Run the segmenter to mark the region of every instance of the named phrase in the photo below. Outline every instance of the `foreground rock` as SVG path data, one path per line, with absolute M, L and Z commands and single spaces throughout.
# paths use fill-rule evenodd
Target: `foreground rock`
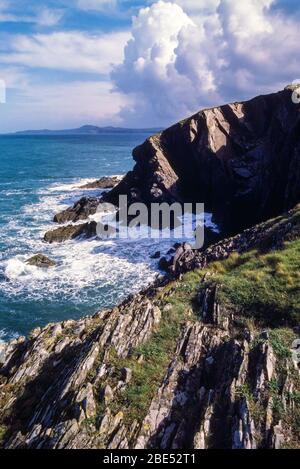
M 95 197 L 83 197 L 72 206 L 65 210 L 59 213 L 54 216 L 54 222 L 62 224 L 70 222 L 75 222 L 86 219 L 91 215 L 94 215 L 96 212 L 100 202 L 100 199 Z
M 121 181 L 122 177 L 120 176 L 112 176 L 110 177 L 103 177 L 98 180 L 93 181 L 84 185 L 80 186 L 80 189 L 100 189 L 104 190 L 106 189 L 110 189 L 114 187 Z
M 62 224 L 70 222 L 75 222 L 87 219 L 90 215 L 94 215 L 96 212 L 100 202 L 101 202 L 101 197 L 83 197 L 74 204 L 74 205 L 59 213 L 54 216 L 54 222 Z M 121 181 L 122 177 L 118 176 L 114 176 L 112 177 L 104 177 L 100 179 L 87 184 L 80 187 L 82 189 L 110 189 L 114 187 Z
M 201 111 L 193 116 L 150 138 L 142 145 L 136 148 L 133 153 L 136 164 L 133 171 L 127 174 L 118 186 L 105 196 L 108 201 L 116 205 L 120 194 L 128 194 L 129 202 L 142 201 L 146 203 L 183 201 L 204 202 L 207 211 L 213 212 L 217 223 L 230 234 L 236 233 L 293 207 L 300 200 L 300 107 L 292 102 L 292 90 L 287 89 L 280 92 L 255 98 L 247 102 L 230 104 Z
M 35 255 L 26 261 L 27 264 L 33 266 L 35 266 L 41 268 L 47 268 L 55 266 L 56 264 L 55 262 L 44 255 L 42 254 L 38 254 L 36 255 Z
M 78 237 L 90 238 L 96 236 L 96 230 L 97 224 L 93 220 L 92 222 L 81 224 L 63 226 L 51 231 L 46 232 L 44 236 L 44 241 L 50 243 L 59 242 L 63 242 L 71 239 L 80 238 Z
M 255 248 L 260 250 L 261 252 L 281 249 L 285 240 L 290 241 L 296 239 L 300 236 L 300 205 L 297 205 L 295 208 L 289 211 L 284 219 L 280 217 L 253 227 L 232 238 L 224 239 L 203 251 L 201 250 L 193 250 L 189 244 L 185 243 L 178 247 L 173 257 L 168 261 L 161 263 L 162 269 L 173 275 L 177 276 L 191 270 L 199 268 L 205 268 L 210 262 L 223 260 L 229 257 L 230 253 L 237 252 L 241 254 Z
M 300 391 L 299 378 L 288 349 L 279 341 L 280 333 L 294 338 L 291 324 L 276 330 L 276 341 L 272 339 L 272 325 L 266 313 L 263 326 L 250 321 L 243 322 L 243 312 L 227 304 L 214 283 L 206 283 L 207 274 L 200 271 L 169 284 L 166 279 L 157 282 L 146 290 L 130 298 L 117 307 L 77 321 L 67 321 L 35 330 L 28 339 L 21 338 L 4 345 L 0 351 L 0 424 L 2 439 L 1 446 L 5 448 L 105 448 L 109 449 L 148 448 L 171 450 L 190 448 L 227 448 L 242 449 L 300 447 L 300 437 L 295 416 L 300 416 L 298 397 Z M 300 218 L 298 209 L 255 230 L 253 236 L 260 232 L 258 247 L 264 252 L 279 247 L 300 236 Z M 202 254 L 206 267 L 217 258 L 220 249 L 217 244 Z M 237 238 L 233 238 L 230 243 L 238 246 Z M 222 249 L 231 249 L 231 244 Z

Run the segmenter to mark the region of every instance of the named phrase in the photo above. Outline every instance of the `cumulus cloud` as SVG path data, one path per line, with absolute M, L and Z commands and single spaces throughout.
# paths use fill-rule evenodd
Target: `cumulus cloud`
M 116 89 L 132 96 L 136 103 L 131 113 L 124 110 L 123 117 L 128 121 L 141 122 L 145 125 L 164 125 L 197 111 L 200 107 L 218 104 L 229 100 L 246 99 L 256 94 L 279 89 L 299 75 L 300 64 L 298 24 L 295 20 L 273 10 L 274 0 L 244 0 L 240 2 L 233 0 L 176 0 L 172 2 L 160 1 L 142 9 L 133 21 L 132 30 L 132 38 L 125 47 L 125 57 L 123 63 L 115 68 L 112 74 Z
M 49 34 L 36 34 L 31 36 L 21 35 L 13 36 L 10 40 L 9 45 L 10 49 L 8 53 L 4 53 L 0 54 L 0 62 L 30 67 L 36 67 L 70 71 L 88 72 L 106 74 L 111 70 L 112 64 L 120 63 L 123 59 L 123 54 L 124 46 L 131 35 L 127 32 L 116 32 L 92 36 L 76 31 L 71 32 L 57 32 Z

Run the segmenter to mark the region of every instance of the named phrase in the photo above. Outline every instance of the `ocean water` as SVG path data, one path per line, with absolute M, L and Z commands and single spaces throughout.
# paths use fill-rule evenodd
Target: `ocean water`
M 0 340 L 7 340 L 22 335 L 27 335 L 33 328 L 62 320 L 81 317 L 115 305 L 125 297 L 151 282 L 158 274 L 157 260 L 149 258 L 156 250 L 166 252 L 175 240 L 154 240 L 141 236 L 136 240 L 75 240 L 49 245 L 42 241 L 45 231 L 56 227 L 52 221 L 54 214 L 72 204 L 83 195 L 97 195 L 97 191 L 79 189 L 85 182 L 104 176 L 124 174 L 133 167 L 131 150 L 149 136 L 147 132 L 139 131 L 135 133 L 109 132 L 95 136 L 0 136 Z M 37 253 L 43 253 L 56 261 L 57 266 L 50 269 L 41 269 L 26 265 L 25 260 Z

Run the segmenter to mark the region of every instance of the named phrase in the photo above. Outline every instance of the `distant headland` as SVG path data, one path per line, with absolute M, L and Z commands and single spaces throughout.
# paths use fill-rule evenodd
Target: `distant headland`
M 102 134 L 108 132 L 116 132 L 114 133 L 122 132 L 133 133 L 142 132 L 140 133 L 149 132 L 154 133 L 161 130 L 160 128 L 139 129 L 116 127 L 110 126 L 100 127 L 92 125 L 85 125 L 74 129 L 52 130 L 47 129 L 35 130 L 27 130 L 15 132 L 14 131 L 13 135 L 95 135 Z

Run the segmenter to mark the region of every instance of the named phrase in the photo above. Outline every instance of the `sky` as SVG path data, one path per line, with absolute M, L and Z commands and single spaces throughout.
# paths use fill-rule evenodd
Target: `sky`
M 251 98 L 256 95 L 280 90 L 300 77 L 300 4 L 299 0 L 173 0 L 166 1 L 134 0 L 0 0 L 0 133 L 18 130 L 47 128 L 54 129 L 73 128 L 86 124 L 132 127 L 165 127 L 196 112 L 202 108 Z

